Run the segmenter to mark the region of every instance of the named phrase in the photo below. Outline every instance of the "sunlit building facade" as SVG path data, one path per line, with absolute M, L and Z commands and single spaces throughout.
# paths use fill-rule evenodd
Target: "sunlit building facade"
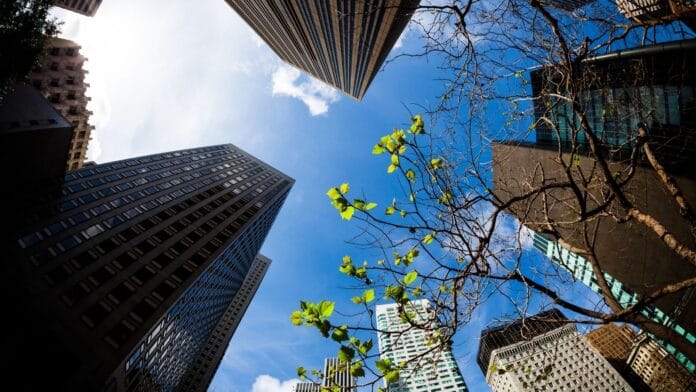
M 86 167 L 66 174 L 62 197 L 48 200 L 25 213 L 26 221 L 17 230 L 16 241 L 5 249 L 8 262 L 2 266 L 13 285 L 8 290 L 25 299 L 20 305 L 7 297 L 5 305 L 16 319 L 6 353 L 15 357 L 18 363 L 29 363 L 25 356 L 41 351 L 43 359 L 50 362 L 39 379 L 23 374 L 30 371 L 19 365 L 15 377 L 22 377 L 22 385 L 36 383 L 37 390 L 49 383 L 52 390 L 171 391 L 176 389 L 239 293 L 263 242 L 293 183 L 292 179 L 232 145 L 221 145 L 158 154 Z
M 68 159 L 65 164 L 68 171 L 81 168 L 85 162 L 91 133 L 94 127 L 88 123 L 92 112 L 86 109 L 90 99 L 86 94 L 89 84 L 85 82 L 87 71 L 83 68 L 86 58 L 80 54 L 81 46 L 70 40 L 59 38 L 51 38 L 48 44 L 48 49 L 42 63 L 33 69 L 27 77 L 27 82 L 39 90 L 55 109 L 61 113 L 74 127 Z

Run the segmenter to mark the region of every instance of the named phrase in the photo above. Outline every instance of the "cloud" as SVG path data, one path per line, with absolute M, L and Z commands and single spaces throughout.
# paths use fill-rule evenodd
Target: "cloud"
M 275 71 L 272 76 L 273 87 L 272 91 L 273 95 L 283 95 L 293 97 L 301 100 L 308 108 L 312 116 L 328 113 L 329 105 L 339 100 L 339 93 L 335 90 L 324 83 L 312 78 L 305 81 L 301 81 L 302 75 L 300 71 L 282 63 Z
M 299 383 L 299 380 L 293 379 L 281 382 L 280 380 L 268 375 L 259 375 L 256 379 L 252 387 L 252 392 L 292 392 L 296 384 Z

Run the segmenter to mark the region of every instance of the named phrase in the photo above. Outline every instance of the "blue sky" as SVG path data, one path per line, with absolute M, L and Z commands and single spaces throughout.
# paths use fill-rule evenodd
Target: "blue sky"
M 94 19 L 56 9 L 53 14 L 64 21 L 63 36 L 81 43 L 88 73 L 90 104 L 96 129 L 88 157 L 101 162 L 177 149 L 224 143 L 235 144 L 296 179 L 296 183 L 261 251 L 274 262 L 236 333 L 210 390 L 269 392 L 290 391 L 296 366 L 320 367 L 324 357 L 335 355 L 336 346 L 324 341 L 314 330 L 293 327 L 287 319 L 300 300 L 338 299 L 337 310 L 349 311 L 351 291 L 338 288 L 349 285 L 337 271 L 342 255 L 351 254 L 357 258 L 371 257 L 348 246 L 345 241 L 356 233 L 357 225 L 342 222 L 324 194 L 328 188 L 349 181 L 354 193 L 369 192 L 383 204 L 390 199 L 388 194 L 374 192 L 390 184 L 383 160 L 369 153 L 380 136 L 408 123 L 411 109 L 436 102 L 443 89 L 437 80 L 437 59 L 398 59 L 377 76 L 362 102 L 349 98 L 281 63 L 223 0 L 175 0 L 159 1 L 105 0 Z M 489 390 L 475 362 L 479 331 L 506 307 L 492 306 L 483 309 L 455 341 L 455 355 L 471 391 Z M 415 33 L 406 33 L 392 55 L 420 45 Z

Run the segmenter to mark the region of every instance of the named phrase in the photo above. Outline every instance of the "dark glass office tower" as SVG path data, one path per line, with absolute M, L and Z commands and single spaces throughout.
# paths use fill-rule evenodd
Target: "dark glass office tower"
M 237 293 L 293 183 L 292 179 L 232 145 L 222 145 L 173 152 L 85 167 L 66 176 L 62 197 L 50 200 L 26 213 L 15 240 L 5 244 L 7 260 L 3 263 L 4 289 L 3 302 L 13 321 L 5 343 L 5 357 L 13 359 L 6 370 L 30 390 L 80 390 L 133 391 L 174 390 Z
M 209 337 L 182 381 L 176 390 L 183 392 L 206 392 L 220 364 L 231 339 L 270 266 L 271 260 L 259 254 L 252 265 L 242 285 L 228 306 L 224 314 Z

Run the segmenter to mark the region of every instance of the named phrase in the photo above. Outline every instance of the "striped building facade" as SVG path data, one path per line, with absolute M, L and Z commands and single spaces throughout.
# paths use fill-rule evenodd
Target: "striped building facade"
M 365 0 L 359 1 L 337 0 L 293 0 L 289 1 L 275 0 L 250 0 L 246 1 L 226 0 L 229 4 L 274 51 L 282 60 L 357 99 L 361 99 L 392 48 L 397 41 L 418 4 L 420 0 Z

